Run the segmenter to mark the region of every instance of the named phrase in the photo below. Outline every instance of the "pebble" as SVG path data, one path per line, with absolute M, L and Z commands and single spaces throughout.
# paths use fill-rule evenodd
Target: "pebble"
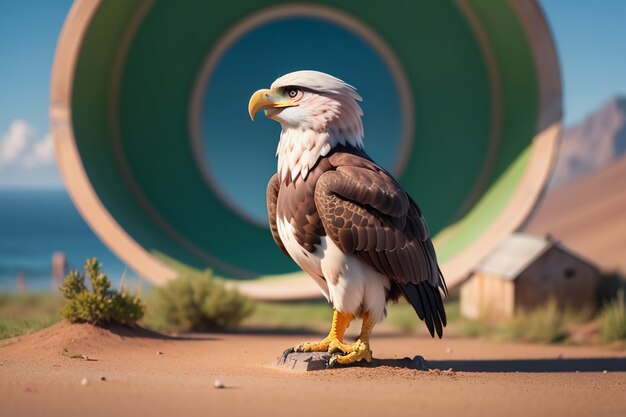
M 220 380 L 216 379 L 213 384 L 214 388 L 218 389 L 222 389 L 226 387 L 225 386 Z
M 164 353 L 160 351 L 157 351 L 156 353 L 157 355 L 161 355 Z
M 603 374 L 607 374 L 609 372 L 607 370 L 603 370 Z
M 101 379 L 101 381 L 106 381 L 106 377 L 104 376 L 102 376 Z
M 87 378 L 83 378 L 81 381 L 81 385 L 83 386 L 87 386 L 88 384 L 88 380 Z

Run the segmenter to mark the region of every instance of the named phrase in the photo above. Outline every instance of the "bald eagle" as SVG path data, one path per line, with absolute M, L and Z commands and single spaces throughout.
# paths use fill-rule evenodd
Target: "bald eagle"
M 420 319 L 424 320 L 431 335 L 442 336 L 446 320 L 442 299 L 448 292 L 438 264 L 427 226 L 418 206 L 391 174 L 374 162 L 364 151 L 361 98 L 354 87 L 333 76 L 315 71 L 298 71 L 278 77 L 268 89 L 257 90 L 251 97 L 248 110 L 252 120 L 259 110 L 264 110 L 266 116 L 280 123 L 282 128 L 277 150 L 277 173 L 270 179 L 267 189 L 267 207 L 270 230 L 278 247 L 316 281 L 334 311 L 330 334 L 320 342 L 298 344 L 293 350 L 302 352 L 319 351 L 332 353 L 329 365 L 371 361 L 370 336 L 374 325 L 385 317 L 387 303 L 403 296 L 410 302 Z M 354 318 L 362 319 L 361 333 L 354 344 L 346 344 L 343 340 L 346 329 Z

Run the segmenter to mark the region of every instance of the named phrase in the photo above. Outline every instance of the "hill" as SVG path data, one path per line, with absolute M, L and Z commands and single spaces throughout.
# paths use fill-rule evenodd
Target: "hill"
M 535 216 L 526 227 L 527 232 L 538 234 L 548 233 L 561 240 L 573 250 L 595 262 L 605 270 L 620 270 L 626 273 L 626 155 L 608 166 L 561 187 L 551 189 L 541 204 Z
M 616 97 L 611 99 L 600 108 L 572 127 L 565 129 L 557 163 L 551 184 L 551 186 L 556 187 L 566 184 L 576 179 L 609 165 L 626 153 L 626 97 Z

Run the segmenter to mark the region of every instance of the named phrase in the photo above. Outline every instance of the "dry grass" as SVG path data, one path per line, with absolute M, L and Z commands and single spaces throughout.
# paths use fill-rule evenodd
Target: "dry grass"
M 626 340 L 626 307 L 624 299 L 624 291 L 622 290 L 618 293 L 618 297 L 604 306 L 599 315 L 600 325 L 600 333 L 604 341 L 611 342 L 621 340 Z
M 568 337 L 568 329 L 571 325 L 587 321 L 591 318 L 591 312 L 576 312 L 560 310 L 555 302 L 550 302 L 545 305 L 531 311 L 518 312 L 510 319 L 499 322 L 494 322 L 484 318 L 473 320 L 461 319 L 461 333 L 467 337 L 485 337 L 496 340 L 509 341 L 513 340 L 520 341 L 542 343 L 556 343 L 566 341 Z
M 36 331 L 42 328 L 47 327 L 60 320 L 59 310 L 62 304 L 62 298 L 57 294 L 0 294 L 0 339 L 9 338 Z

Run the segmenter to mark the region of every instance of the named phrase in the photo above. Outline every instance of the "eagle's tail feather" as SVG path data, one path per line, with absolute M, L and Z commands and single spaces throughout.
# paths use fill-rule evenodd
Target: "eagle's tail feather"
M 420 319 L 424 321 L 432 337 L 435 337 L 435 332 L 440 339 L 443 334 L 443 327 L 447 325 L 447 320 L 441 296 L 438 288 L 434 287 L 428 282 L 424 281 L 417 284 L 411 283 L 407 283 L 402 286 L 403 292 L 407 299 L 413 307 Z
M 442 272 L 438 264 L 437 266 L 438 273 L 439 279 L 439 285 L 442 290 L 444 294 L 444 298 L 448 296 L 448 289 Z

